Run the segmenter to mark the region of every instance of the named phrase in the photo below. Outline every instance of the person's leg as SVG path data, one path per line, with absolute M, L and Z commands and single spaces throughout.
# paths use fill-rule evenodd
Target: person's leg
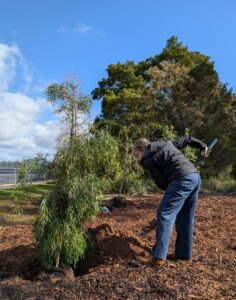
M 195 210 L 197 203 L 199 190 L 200 188 L 201 181 L 199 176 L 198 184 L 190 195 L 186 200 L 183 206 L 179 212 L 176 218 L 176 226 L 177 236 L 175 248 L 175 254 L 176 258 L 185 259 L 190 259 L 192 255 L 192 246 L 194 226 Z
M 152 256 L 156 258 L 166 259 L 168 250 L 170 237 L 176 217 L 179 212 L 183 206 L 185 201 L 193 191 L 196 187 L 198 183 L 198 173 L 192 173 L 184 176 L 171 182 L 168 187 L 157 211 L 157 220 L 156 239 L 156 243 L 151 252 Z

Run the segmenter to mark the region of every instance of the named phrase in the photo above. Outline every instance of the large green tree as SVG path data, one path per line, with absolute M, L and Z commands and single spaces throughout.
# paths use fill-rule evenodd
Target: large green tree
M 161 53 L 138 63 L 130 62 L 114 64 L 107 67 L 108 76 L 98 83 L 98 87 L 92 93 L 94 99 L 102 99 L 102 112 L 100 117 L 96 120 L 95 125 L 102 126 L 106 125 L 114 136 L 119 136 L 119 128 L 125 127 L 130 139 L 134 139 L 142 135 L 151 139 L 164 137 L 166 128 L 173 128 L 175 135 L 183 135 L 186 131 L 208 142 L 215 136 L 219 138 L 220 143 L 214 152 L 215 172 L 223 171 L 226 165 L 235 165 L 235 159 L 231 155 L 236 151 L 234 142 L 235 132 L 235 118 L 236 104 L 235 95 L 220 80 L 212 62 L 209 57 L 198 52 L 190 50 L 175 37 L 171 37 Z M 208 169 L 210 173 L 215 173 L 209 164 Z
M 149 136 L 158 126 L 158 117 L 153 100 L 145 90 L 146 85 L 145 78 L 139 72 L 139 67 L 132 62 L 129 61 L 123 64 L 119 63 L 117 64 L 109 65 L 107 69 L 108 77 L 102 79 L 99 83 L 99 87 L 92 91 L 93 99 L 102 99 L 102 113 L 100 117 L 95 120 L 95 126 L 102 127 L 107 127 L 113 135 L 120 137 L 124 131 L 128 134 L 128 137 L 133 139 L 140 135 L 144 134 Z

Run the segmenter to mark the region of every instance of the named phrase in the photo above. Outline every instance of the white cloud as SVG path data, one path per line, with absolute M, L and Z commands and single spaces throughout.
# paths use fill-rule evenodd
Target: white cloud
M 85 23 L 78 23 L 73 29 L 73 30 L 75 33 L 84 34 L 88 33 L 93 31 L 93 26 L 89 25 Z
M 54 145 L 56 140 L 59 135 L 60 129 L 59 131 L 59 126 L 58 122 L 54 121 L 48 121 L 43 124 L 36 124 L 35 129 L 35 131 L 34 140 L 36 144 L 41 145 L 41 147 L 47 151 L 47 149 L 50 150 L 52 146 L 52 142 L 54 141 Z
M 43 114 L 51 110 L 51 106 L 47 103 L 45 99 L 33 98 L 26 95 L 21 84 L 21 92 L 11 92 L 11 84 L 17 79 L 18 81 L 18 74 L 21 74 L 22 79 L 22 83 L 25 87 L 34 83 L 34 82 L 31 70 L 21 52 L 16 45 L 11 46 L 0 43 L 0 160 L 19 160 L 28 157 L 34 157 L 37 152 L 42 151 L 52 155 L 55 151 L 56 143 L 56 139 L 60 131 L 58 122 L 50 120 L 39 122 L 40 119 L 43 119 Z
M 0 92 L 9 90 L 10 86 L 11 83 L 15 80 L 16 74 L 17 72 L 19 79 L 20 79 L 24 82 L 25 86 L 30 87 L 28 86 L 32 83 L 33 77 L 29 67 L 26 61 L 22 55 L 19 49 L 16 45 L 11 46 L 4 44 L 0 44 Z
M 9 84 L 15 77 L 16 65 L 16 58 L 18 55 L 18 48 L 14 46 L 13 47 L 9 47 L 9 46 L 4 44 L 0 44 L 0 91 L 8 90 Z
M 54 153 L 56 145 L 56 139 L 59 133 L 59 124 L 55 121 L 47 121 L 41 124 L 37 122 L 41 115 L 48 105 L 45 100 L 35 100 L 21 93 L 2 92 L 4 93 L 0 93 L 0 160 L 14 160 L 29 157 L 34 157 L 36 153 L 40 151 L 48 153 L 52 155 Z
M 96 30 L 92 25 L 82 22 L 80 22 L 75 25 L 75 26 L 71 28 L 67 28 L 66 26 L 62 25 L 57 28 L 57 32 L 66 34 L 64 33 L 71 35 L 71 34 L 75 35 L 76 34 L 81 36 L 85 36 L 90 35 L 102 38 L 106 36 L 103 32 Z

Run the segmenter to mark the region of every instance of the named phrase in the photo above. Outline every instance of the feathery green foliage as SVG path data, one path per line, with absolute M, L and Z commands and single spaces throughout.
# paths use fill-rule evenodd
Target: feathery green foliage
M 115 179 L 119 174 L 120 170 L 120 163 L 118 146 L 115 140 L 106 132 L 100 131 L 92 135 L 87 134 L 79 137 L 74 137 L 73 142 L 66 143 L 59 149 L 55 159 L 55 175 L 56 183 L 55 187 L 50 194 L 42 203 L 40 208 L 39 215 L 34 225 L 34 230 L 38 248 L 39 259 L 44 266 L 59 265 L 59 264 L 70 265 L 74 265 L 86 255 L 91 247 L 90 241 L 83 228 L 83 224 L 87 221 L 95 217 L 99 210 L 99 206 L 103 191 L 111 185 L 111 181 Z
M 71 142 L 75 136 L 78 135 L 79 129 L 81 132 L 81 128 L 84 122 L 84 119 L 81 125 L 79 122 L 79 119 L 82 115 L 87 113 L 91 105 L 91 99 L 87 96 L 82 93 L 79 88 L 79 82 L 75 77 L 74 79 L 66 81 L 60 84 L 52 83 L 54 84 L 49 85 L 46 91 L 46 95 L 48 100 L 55 108 L 55 113 L 59 114 L 63 121 L 66 126 L 66 131 L 60 135 L 69 135 Z

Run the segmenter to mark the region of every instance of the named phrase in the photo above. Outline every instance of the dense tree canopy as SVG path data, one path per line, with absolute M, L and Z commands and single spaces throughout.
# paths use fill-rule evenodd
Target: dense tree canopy
M 107 126 L 114 135 L 119 136 L 121 130 L 125 127 L 129 132 L 130 137 L 134 138 L 144 133 L 150 135 L 151 133 L 150 129 L 158 127 L 158 116 L 154 106 L 155 104 L 152 98 L 147 94 L 145 89 L 146 85 L 145 78 L 141 75 L 139 75 L 139 67 L 132 62 L 128 62 L 124 64 L 109 65 L 107 70 L 108 74 L 108 78 L 99 82 L 99 88 L 95 89 L 92 94 L 94 99 L 102 99 L 102 116 L 97 119 L 95 123 L 101 126 Z
M 214 169 L 208 164 L 206 173 L 211 173 L 224 171 L 225 167 L 236 164 L 235 126 L 236 122 L 236 97 L 220 80 L 212 62 L 209 57 L 198 52 L 190 50 L 175 37 L 171 37 L 167 42 L 166 46 L 161 53 L 136 64 L 131 61 L 109 65 L 107 69 L 107 78 L 103 78 L 98 84 L 98 86 L 92 93 L 93 99 L 102 99 L 102 112 L 100 117 L 96 119 L 95 126 L 102 127 L 106 126 L 114 136 L 118 136 L 124 126 L 131 140 L 141 136 L 152 139 L 165 137 L 166 128 L 172 128 L 175 135 L 184 135 L 187 129 L 190 134 L 194 135 L 208 143 L 214 136 L 219 138 L 220 144 L 214 152 Z

